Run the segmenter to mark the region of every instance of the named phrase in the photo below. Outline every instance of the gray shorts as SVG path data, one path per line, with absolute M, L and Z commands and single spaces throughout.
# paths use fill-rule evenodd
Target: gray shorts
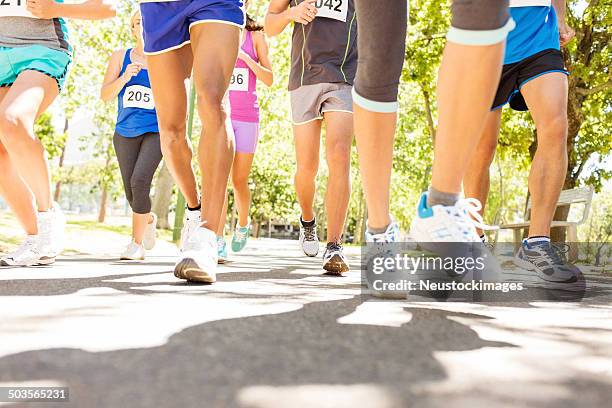
M 325 112 L 335 111 L 353 113 L 351 87 L 351 85 L 344 83 L 321 83 L 323 84 L 305 85 L 300 87 L 290 92 L 292 115 L 292 120 L 294 125 L 298 125 L 313 121 L 322 119 Z

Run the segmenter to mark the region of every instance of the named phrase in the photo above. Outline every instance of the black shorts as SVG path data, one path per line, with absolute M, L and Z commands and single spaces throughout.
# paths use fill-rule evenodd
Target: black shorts
M 560 72 L 567 75 L 568 73 L 565 69 L 562 55 L 560 51 L 555 49 L 548 49 L 535 54 L 517 63 L 507 64 L 503 66 L 502 74 L 499 86 L 493 103 L 492 110 L 498 109 L 509 103 L 512 109 L 518 111 L 527 111 L 528 107 L 520 91 L 523 85 L 533 79 L 550 72 Z

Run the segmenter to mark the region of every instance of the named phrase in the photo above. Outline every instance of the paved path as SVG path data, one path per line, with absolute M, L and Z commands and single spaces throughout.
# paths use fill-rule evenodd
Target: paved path
M 193 285 L 176 280 L 171 273 L 175 249 L 163 242 L 146 262 L 115 263 L 110 255 L 124 243 L 116 239 L 98 244 L 99 253 L 61 259 L 55 266 L 25 269 L 0 268 L 0 386 L 19 385 L 69 386 L 72 401 L 62 404 L 31 404 L 35 407 L 124 408 L 156 407 L 329 408 L 462 407 L 607 407 L 612 396 L 612 308 L 609 297 L 595 297 L 579 303 L 534 303 L 527 305 L 442 304 L 376 300 L 361 294 L 360 276 L 356 271 L 341 279 L 320 276 L 320 261 L 300 256 L 292 241 L 256 240 L 219 273 L 219 282 L 213 286 Z M 93 236 L 74 236 L 85 249 Z M 354 265 L 359 259 L 355 249 L 350 256 Z

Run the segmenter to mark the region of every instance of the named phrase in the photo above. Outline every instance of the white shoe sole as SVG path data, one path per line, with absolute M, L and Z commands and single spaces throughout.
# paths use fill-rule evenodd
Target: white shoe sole
M 216 282 L 216 277 L 208 273 L 202 268 L 198 264 L 194 259 L 190 258 L 184 258 L 176 265 L 174 270 L 174 274 L 177 278 L 193 282 L 207 283 L 210 284 Z

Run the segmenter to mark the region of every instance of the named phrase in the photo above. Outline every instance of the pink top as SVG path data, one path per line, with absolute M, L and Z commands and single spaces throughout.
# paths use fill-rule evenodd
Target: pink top
M 239 121 L 250 122 L 259 122 L 259 107 L 256 86 L 257 79 L 255 74 L 242 59 L 238 58 L 235 67 L 230 87 L 229 93 L 231 109 L 231 119 Z M 259 62 L 255 48 L 251 31 L 247 31 L 241 49 L 257 62 Z

